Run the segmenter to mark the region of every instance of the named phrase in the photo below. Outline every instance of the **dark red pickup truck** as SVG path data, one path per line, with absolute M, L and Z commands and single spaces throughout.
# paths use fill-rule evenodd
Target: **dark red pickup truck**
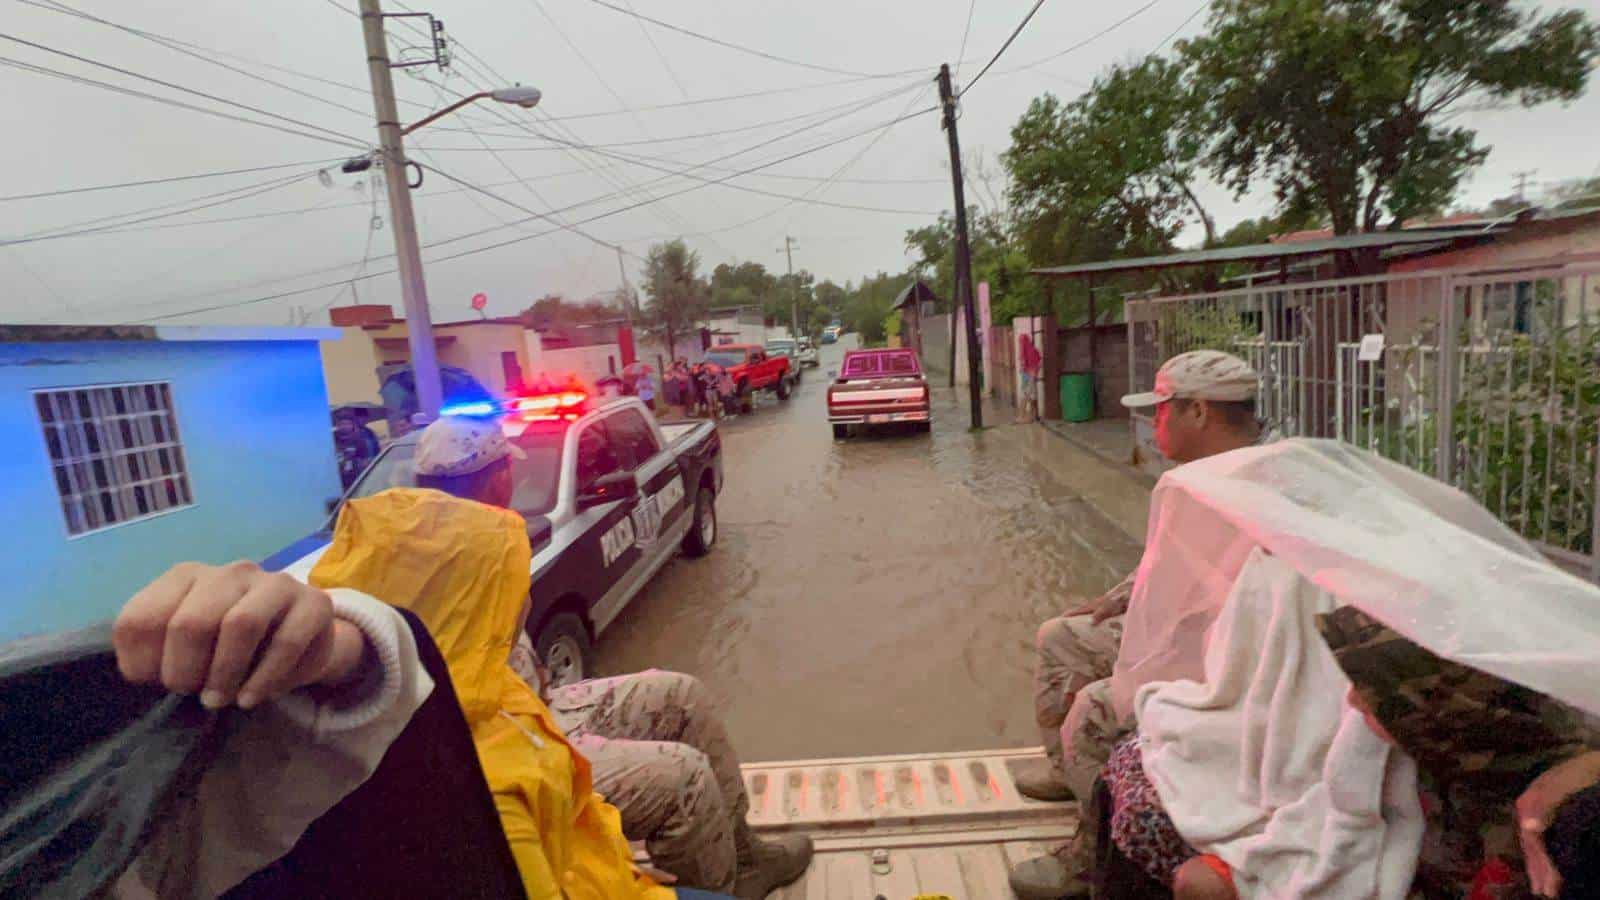
M 732 344 L 714 347 L 705 354 L 705 361 L 715 363 L 723 367 L 736 386 L 741 410 L 748 413 L 753 407 L 754 392 L 761 390 L 772 390 L 781 402 L 788 400 L 790 385 L 790 360 L 782 356 L 769 355 L 764 347 L 756 345 Z
M 915 352 L 904 348 L 849 351 L 844 357 L 838 376 L 828 391 L 828 416 L 836 438 L 847 437 L 851 425 L 871 426 L 911 422 L 918 431 L 926 432 L 931 429 L 931 407 L 928 387 Z

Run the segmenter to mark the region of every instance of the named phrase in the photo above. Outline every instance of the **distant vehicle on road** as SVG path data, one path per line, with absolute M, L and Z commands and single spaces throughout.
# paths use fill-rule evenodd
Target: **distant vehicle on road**
M 770 356 L 762 346 L 751 344 L 732 344 L 714 347 L 706 353 L 704 360 L 722 366 L 734 383 L 740 409 L 747 413 L 754 409 L 754 392 L 771 389 L 780 401 L 786 401 L 790 394 L 790 359 L 782 356 Z
M 827 408 L 835 439 L 848 437 L 851 426 L 874 426 L 909 423 L 919 432 L 931 431 L 930 392 L 915 352 L 904 348 L 849 350 L 845 355 L 837 378 L 828 390 Z
M 797 388 L 803 376 L 803 367 L 799 357 L 799 344 L 796 340 L 779 338 L 766 341 L 765 349 L 769 356 L 781 356 L 788 360 L 790 365 L 788 376 L 791 392 Z
M 816 347 L 808 337 L 801 337 L 799 341 L 798 360 L 803 367 L 818 367 L 820 363 L 818 351 Z
M 528 633 L 556 683 L 565 684 L 595 676 L 591 651 L 595 640 L 665 563 L 680 551 L 691 557 L 705 556 L 716 542 L 718 531 L 715 501 L 723 482 L 720 434 L 712 421 L 661 425 L 638 398 L 628 397 L 598 402 L 575 390 L 516 398 L 506 403 L 502 427 L 526 457 L 512 462 L 513 508 L 525 518 L 533 550 Z M 325 552 L 342 504 L 392 488 L 414 485 L 412 462 L 421 432 L 412 432 L 391 443 L 344 496 L 334 503 L 324 528 L 261 562 L 264 568 L 305 576 Z
M 823 331 L 821 338 L 821 343 L 826 345 L 836 343 L 839 336 L 839 331 L 837 326 L 830 326 Z

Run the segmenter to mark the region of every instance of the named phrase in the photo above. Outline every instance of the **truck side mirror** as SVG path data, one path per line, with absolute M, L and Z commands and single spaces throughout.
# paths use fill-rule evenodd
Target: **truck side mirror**
M 338 508 L 342 498 L 338 497 L 332 497 L 325 500 L 325 510 L 328 515 L 332 515 Z
M 638 487 L 635 476 L 630 472 L 618 471 L 601 476 L 589 485 L 577 498 L 577 505 L 580 511 L 611 502 L 637 497 Z

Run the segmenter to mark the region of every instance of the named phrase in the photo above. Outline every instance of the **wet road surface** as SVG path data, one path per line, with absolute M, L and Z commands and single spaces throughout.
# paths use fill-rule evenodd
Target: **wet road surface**
M 824 414 L 828 372 L 837 368 L 843 348 L 831 344 L 787 405 L 765 396 L 756 412 L 725 425 L 725 486 L 718 502 L 721 536 L 708 558 L 671 562 L 601 637 L 596 654 L 603 675 L 663 667 L 700 676 L 718 698 L 736 746 L 746 761 L 981 749 L 1038 744 L 1031 697 L 1033 635 L 1041 621 L 1110 587 L 1138 562 L 1148 490 L 1135 480 L 1037 426 L 1001 425 L 976 434 L 967 431 L 966 391 L 935 387 L 933 434 L 833 439 Z

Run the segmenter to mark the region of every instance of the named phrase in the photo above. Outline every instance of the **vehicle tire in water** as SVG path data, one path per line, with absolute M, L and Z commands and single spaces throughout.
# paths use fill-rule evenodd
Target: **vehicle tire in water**
M 715 507 L 715 492 L 709 487 L 702 485 L 696 492 L 690 529 L 683 542 L 684 555 L 694 558 L 702 557 L 709 553 L 716 541 L 718 533 L 718 524 Z
M 931 422 L 919 422 L 915 424 L 915 432 L 925 434 L 931 432 Z
M 780 402 L 787 401 L 790 395 L 790 387 L 787 378 L 780 378 L 775 388 L 775 392 L 777 397 Z
M 550 671 L 552 687 L 563 686 L 594 677 L 593 649 L 587 628 L 579 616 L 570 612 L 562 612 L 547 620 L 534 637 L 534 645 L 539 658 Z
M 847 425 L 839 424 L 832 425 L 834 439 L 846 439 L 849 435 L 849 430 Z

